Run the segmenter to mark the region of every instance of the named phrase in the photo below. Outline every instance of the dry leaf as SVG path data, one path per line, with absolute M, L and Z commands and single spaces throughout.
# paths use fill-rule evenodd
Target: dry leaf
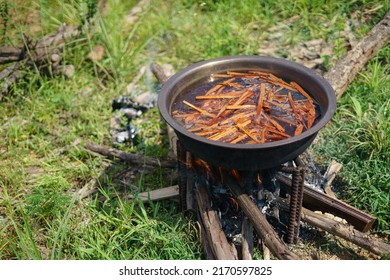
M 99 45 L 95 45 L 92 50 L 88 55 L 87 57 L 91 60 L 95 62 L 100 61 L 103 57 L 105 53 L 103 46 Z

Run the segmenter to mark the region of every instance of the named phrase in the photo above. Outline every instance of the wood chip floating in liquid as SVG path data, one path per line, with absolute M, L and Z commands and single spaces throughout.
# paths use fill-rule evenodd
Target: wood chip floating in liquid
M 237 72 L 229 71 L 225 73 L 214 74 L 210 77 L 213 81 L 200 86 L 185 94 L 183 98 L 177 101 L 172 112 L 173 117 L 190 132 L 212 140 L 235 144 L 257 144 L 280 140 L 299 135 L 313 126 L 320 116 L 318 104 L 300 85 L 293 81 L 289 83 L 273 74 L 259 71 Z

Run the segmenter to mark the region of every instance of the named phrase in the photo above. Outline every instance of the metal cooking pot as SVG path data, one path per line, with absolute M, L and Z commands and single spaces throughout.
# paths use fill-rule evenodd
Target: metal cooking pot
M 173 75 L 164 85 L 159 94 L 158 103 L 160 113 L 168 125 L 172 127 L 181 143 L 185 148 L 196 156 L 206 161 L 210 164 L 228 169 L 247 170 L 261 170 L 276 167 L 283 163 L 295 158 L 306 150 L 315 138 L 318 132 L 332 117 L 336 109 L 336 99 L 334 91 L 328 82 L 321 76 L 312 70 L 293 62 L 278 58 L 255 56 L 228 56 L 208 60 L 196 63 Z M 193 88 L 208 82 L 211 74 L 216 73 L 223 73 L 227 71 L 247 71 L 249 70 L 258 70 L 271 73 L 287 81 L 295 81 L 301 86 L 318 102 L 321 115 L 317 123 L 308 130 L 297 136 L 282 140 L 260 144 L 233 144 L 209 140 L 189 132 L 173 118 L 171 114 L 173 106 L 181 96 L 186 95 Z

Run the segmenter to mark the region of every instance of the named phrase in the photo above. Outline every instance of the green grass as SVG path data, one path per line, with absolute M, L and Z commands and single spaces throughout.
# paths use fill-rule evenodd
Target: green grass
M 115 178 L 115 174 L 129 168 L 124 164 L 92 156 L 81 148 L 87 142 L 110 145 L 109 121 L 112 116 L 111 101 L 122 93 L 143 66 L 148 66 L 151 62 L 170 63 L 179 70 L 196 61 L 224 55 L 257 54 L 261 45 L 273 36 L 269 29 L 279 24 L 284 25 L 282 36 L 274 43 L 284 49 L 297 46 L 300 42 L 318 38 L 334 43 L 334 55 L 327 60 L 327 68 L 347 51 L 342 33 L 345 21 L 353 17 L 366 20 L 352 30 L 359 39 L 384 15 L 389 5 L 382 1 L 327 1 L 327 5 L 321 5 L 316 1 L 170 1 L 154 0 L 149 8 L 140 14 L 136 24 L 130 25 L 124 21 L 125 16 L 137 1 L 109 1 L 103 17 L 98 11 L 94 18 L 93 31 L 67 43 L 63 52 L 64 63 L 75 65 L 75 75 L 69 80 L 61 76 L 47 77 L 31 69 L 23 80 L 14 86 L 11 93 L 2 98 L 0 110 L 0 259 L 203 259 L 196 227 L 179 212 L 175 203 L 167 201 L 148 204 L 126 201 L 122 192 L 129 192 L 136 187 L 141 191 L 164 187 L 175 183 L 174 175 L 158 169 L 151 173 L 139 168 L 130 182 L 126 185 Z M 332 122 L 319 134 L 319 141 L 312 149 L 318 159 L 325 162 L 333 158 L 345 164 L 340 176 L 346 194 L 343 199 L 378 218 L 374 230 L 388 235 L 389 221 L 389 132 L 389 67 L 387 63 L 390 52 L 387 45 L 356 78 L 338 104 L 338 110 Z M 14 1 L 0 0 L 0 24 L 3 34 L 0 45 L 21 45 L 24 33 L 36 39 L 56 30 L 60 23 L 79 24 L 92 12 L 95 1 L 59 0 L 33 1 Z M 154 157 L 166 157 L 168 145 L 156 107 L 143 116 L 138 125 L 142 129 L 140 146 L 120 145 L 115 147 L 126 151 L 138 151 Z M 95 178 L 99 187 L 98 194 L 80 201 L 74 198 L 73 193 Z M 86 56 L 97 43 L 105 48 L 105 56 L 100 62 L 92 62 Z M 138 84 L 139 89 L 156 91 L 156 83 L 145 75 Z M 31 13 L 38 15 L 38 19 L 30 18 Z M 261 259 L 261 251 L 255 254 Z

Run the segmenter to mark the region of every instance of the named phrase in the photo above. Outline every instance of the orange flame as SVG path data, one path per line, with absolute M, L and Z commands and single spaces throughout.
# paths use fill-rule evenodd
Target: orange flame
M 235 211 L 238 212 L 239 210 L 239 205 L 237 201 L 231 196 L 226 197 L 232 202 L 235 208 Z
M 201 159 L 197 158 L 195 158 L 193 162 L 194 166 L 198 167 L 199 168 L 203 171 L 209 174 L 212 174 L 212 171 L 210 165 L 205 161 Z
M 235 170 L 231 170 L 230 173 L 237 181 L 241 182 L 242 180 L 242 178 L 238 171 L 234 169 Z

